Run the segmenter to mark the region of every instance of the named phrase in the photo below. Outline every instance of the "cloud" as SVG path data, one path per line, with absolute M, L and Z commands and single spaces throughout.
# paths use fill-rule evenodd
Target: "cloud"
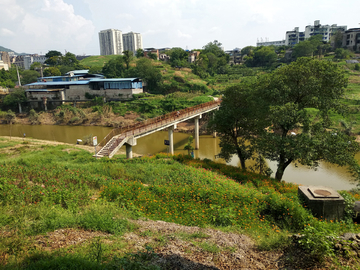
M 72 5 L 64 2 L 67 0 L 15 0 L 11 0 L 12 4 L 8 5 L 0 4 L 0 25 L 2 26 L 0 34 L 8 37 L 2 45 L 18 51 L 25 51 L 29 53 L 45 53 L 49 50 L 56 50 L 63 51 L 64 49 L 76 53 L 85 51 L 87 45 L 91 42 L 95 28 L 92 22 L 79 15 L 77 15 Z M 8 2 L 10 0 L 1 0 Z M 26 46 L 23 45 L 26 41 Z
M 9 36 L 14 36 L 15 34 L 14 32 L 8 29 L 4 28 L 0 28 L 0 36 L 6 36 L 4 37 Z
M 192 36 L 188 34 L 183 33 L 179 30 L 177 30 L 177 37 L 181 38 L 185 38 L 190 39 Z

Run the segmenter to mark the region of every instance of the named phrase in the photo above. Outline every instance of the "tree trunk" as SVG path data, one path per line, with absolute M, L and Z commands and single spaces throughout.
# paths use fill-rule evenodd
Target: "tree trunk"
M 246 170 L 246 166 L 245 161 L 246 161 L 245 157 L 244 157 L 242 152 L 240 148 L 238 146 L 237 150 L 237 154 L 239 158 L 240 162 L 240 163 L 242 170 Z
M 275 179 L 279 181 L 281 181 L 285 170 L 287 167 L 293 160 L 294 159 L 290 158 L 286 161 L 286 159 L 284 155 L 282 154 L 280 154 L 280 158 L 277 170 L 275 175 Z

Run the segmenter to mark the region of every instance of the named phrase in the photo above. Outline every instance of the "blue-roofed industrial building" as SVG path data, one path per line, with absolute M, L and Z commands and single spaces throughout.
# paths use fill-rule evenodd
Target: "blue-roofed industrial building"
M 104 99 L 108 101 L 119 100 L 127 100 L 132 98 L 134 94 L 138 94 L 143 92 L 143 85 L 141 79 L 137 78 L 105 78 L 101 75 L 88 75 L 86 70 L 82 71 L 75 71 L 69 72 L 67 76 L 61 76 L 45 77 L 39 78 L 37 82 L 32 83 L 25 85 L 26 90 L 25 91 L 27 96 L 30 101 L 43 101 L 59 102 L 59 104 L 69 101 L 84 101 L 88 99 L 87 97 L 98 96 L 104 97 Z

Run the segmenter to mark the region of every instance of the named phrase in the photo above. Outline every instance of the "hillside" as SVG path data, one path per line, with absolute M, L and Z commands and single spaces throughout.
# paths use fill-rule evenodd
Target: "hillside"
M 2 46 L 0 46 L 0 51 L 10 52 L 14 52 L 16 56 L 17 55 L 21 55 L 26 54 L 28 53 L 17 53 L 14 51 L 10 49 L 6 48 Z
M 181 156 L 158 155 L 127 160 L 120 156 L 113 159 L 94 159 L 91 153 L 75 146 L 66 144 L 52 145 L 30 139 L 10 139 L 2 136 L 0 143 L 0 237 L 0 264 L 3 269 L 55 269 L 60 267 L 70 269 L 264 269 L 339 268 L 343 265 L 355 270 L 360 266 L 357 258 L 339 250 L 334 250 L 334 244 L 328 235 L 340 235 L 346 232 L 360 233 L 360 226 L 349 221 L 325 221 L 316 219 L 302 206 L 297 197 L 297 186 L 278 182 L 260 175 L 245 173 L 237 168 L 206 161 L 194 160 Z M 304 234 L 305 245 L 293 238 L 293 234 Z M 341 193 L 350 200 L 350 193 Z

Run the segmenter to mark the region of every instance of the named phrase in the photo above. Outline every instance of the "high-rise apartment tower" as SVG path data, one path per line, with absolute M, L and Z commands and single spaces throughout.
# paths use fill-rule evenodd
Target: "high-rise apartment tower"
M 116 29 L 109 29 L 107 30 L 103 30 L 99 32 L 100 53 L 100 55 L 115 55 L 122 54 L 123 50 L 124 50 L 123 43 L 123 36 L 121 31 Z
M 124 50 L 132 51 L 135 56 L 137 50 L 139 49 L 143 49 L 142 38 L 141 34 L 137 33 L 129 32 L 130 33 L 123 34 L 123 38 Z

